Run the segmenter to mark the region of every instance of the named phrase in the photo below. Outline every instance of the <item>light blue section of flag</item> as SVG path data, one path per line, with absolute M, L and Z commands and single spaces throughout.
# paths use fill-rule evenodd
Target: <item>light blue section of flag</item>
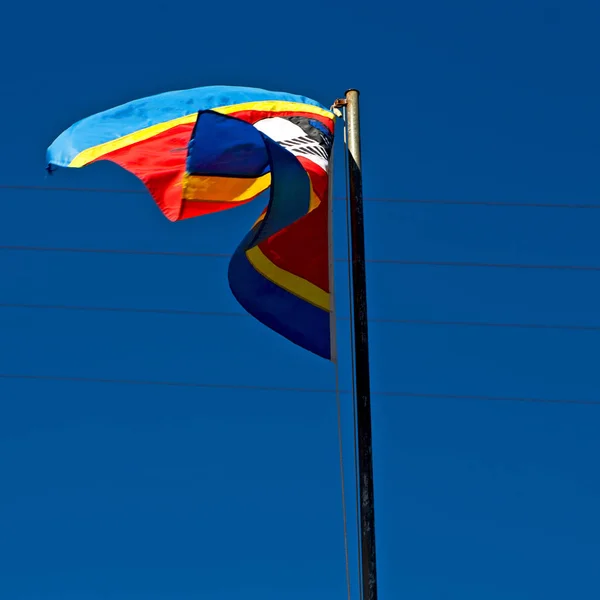
M 47 150 L 47 164 L 57 166 L 68 167 L 72 160 L 82 151 L 97 145 L 109 142 L 139 130 L 205 110 L 241 103 L 264 101 L 296 102 L 314 106 L 327 110 L 321 104 L 307 97 L 284 92 L 275 92 L 256 88 L 229 86 L 208 86 L 184 90 L 172 91 L 132 101 L 85 118 L 75 123 L 61 134 Z

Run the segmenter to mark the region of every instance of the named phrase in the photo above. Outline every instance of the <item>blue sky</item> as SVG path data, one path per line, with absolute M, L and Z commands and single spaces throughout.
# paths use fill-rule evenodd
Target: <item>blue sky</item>
M 0 42 L 3 75 L 0 185 L 142 189 L 132 176 L 107 163 L 45 177 L 45 147 L 75 120 L 131 99 L 169 90 L 216 84 L 254 86 L 303 94 L 329 104 L 351 86 L 361 89 L 365 197 L 382 198 L 578 204 L 600 202 L 599 157 L 598 4 L 591 1 L 350 2 L 344 5 L 275 5 L 114 2 L 89 5 L 67 1 L 52 5 L 13 3 L 5 8 L 5 30 Z M 18 600 L 344 599 L 345 595 L 335 394 L 3 378 L 0 386 L 0 597 Z M 600 553 L 599 406 L 373 396 L 377 536 L 381 598 L 518 600 L 598 597 L 597 558 Z M 6 250 L 6 246 L 230 253 L 262 207 L 254 206 L 172 225 L 145 195 L 0 190 L 0 303 L 240 312 L 227 286 L 227 259 Z M 0 311 L 0 374 L 334 389 L 333 366 L 288 343 L 250 318 L 2 307 Z M 371 323 L 372 390 L 382 392 L 599 400 L 598 331 L 418 325 Z M 368 202 L 365 208 L 368 259 L 381 259 L 600 266 L 597 238 L 600 210 Z M 414 266 L 368 263 L 370 317 L 392 319 L 586 325 L 600 325 L 600 273 L 591 271 Z M 347 320 L 339 323 L 342 388 L 349 388 Z M 335 203 L 335 256 L 345 256 L 344 204 Z M 351 478 L 351 406 L 343 396 L 347 477 Z M 339 315 L 347 318 L 345 264 L 336 265 Z M 338 129 L 335 194 L 344 195 L 343 149 Z M 355 577 L 355 539 L 351 539 L 351 567 Z

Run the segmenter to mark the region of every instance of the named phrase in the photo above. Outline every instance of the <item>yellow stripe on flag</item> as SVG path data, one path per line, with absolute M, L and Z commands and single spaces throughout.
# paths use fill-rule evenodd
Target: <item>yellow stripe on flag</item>
M 153 125 L 118 138 L 86 149 L 74 157 L 69 166 L 77 168 L 84 166 L 106 154 L 133 144 L 143 141 L 179 125 L 196 122 L 197 112 L 195 113 Z M 331 119 L 335 118 L 333 113 L 312 105 L 292 102 L 276 101 L 258 101 L 231 105 L 210 109 L 221 114 L 229 114 L 237 112 L 254 110 L 264 112 L 289 112 L 294 111 L 315 114 Z
M 241 178 L 194 175 L 186 175 L 183 180 L 183 199 L 191 201 L 198 201 L 243 202 L 251 199 L 269 188 L 271 181 L 271 173 L 267 173 L 257 178 Z
M 266 278 L 285 290 L 323 310 L 330 312 L 330 294 L 308 281 L 279 267 L 269 260 L 267 256 L 262 252 L 257 245 L 245 253 L 247 258 L 255 269 Z

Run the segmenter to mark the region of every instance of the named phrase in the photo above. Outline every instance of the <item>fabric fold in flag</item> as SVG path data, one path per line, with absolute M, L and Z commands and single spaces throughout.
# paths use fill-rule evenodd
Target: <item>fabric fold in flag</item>
M 332 320 L 329 165 L 333 144 L 335 115 L 314 100 L 292 94 L 248 88 L 215 86 L 167 93 L 131 102 L 79 121 L 60 135 L 48 150 L 48 164 L 54 166 L 81 167 L 100 160 L 112 161 L 136 175 L 145 185 L 165 216 L 173 222 L 227 209 L 249 202 L 268 189 L 270 193 L 268 205 L 234 253 L 228 272 L 230 288 L 240 304 L 259 321 L 296 344 L 327 359 L 332 359 Z

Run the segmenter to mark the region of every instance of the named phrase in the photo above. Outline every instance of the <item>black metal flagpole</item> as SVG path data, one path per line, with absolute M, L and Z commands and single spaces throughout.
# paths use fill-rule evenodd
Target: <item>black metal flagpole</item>
M 346 101 L 347 148 L 349 167 L 351 230 L 351 249 L 354 337 L 356 392 L 360 510 L 361 560 L 363 600 L 377 600 L 376 556 L 372 440 L 369 354 L 366 283 L 364 228 L 359 110 L 359 90 L 350 89 L 345 93 Z

